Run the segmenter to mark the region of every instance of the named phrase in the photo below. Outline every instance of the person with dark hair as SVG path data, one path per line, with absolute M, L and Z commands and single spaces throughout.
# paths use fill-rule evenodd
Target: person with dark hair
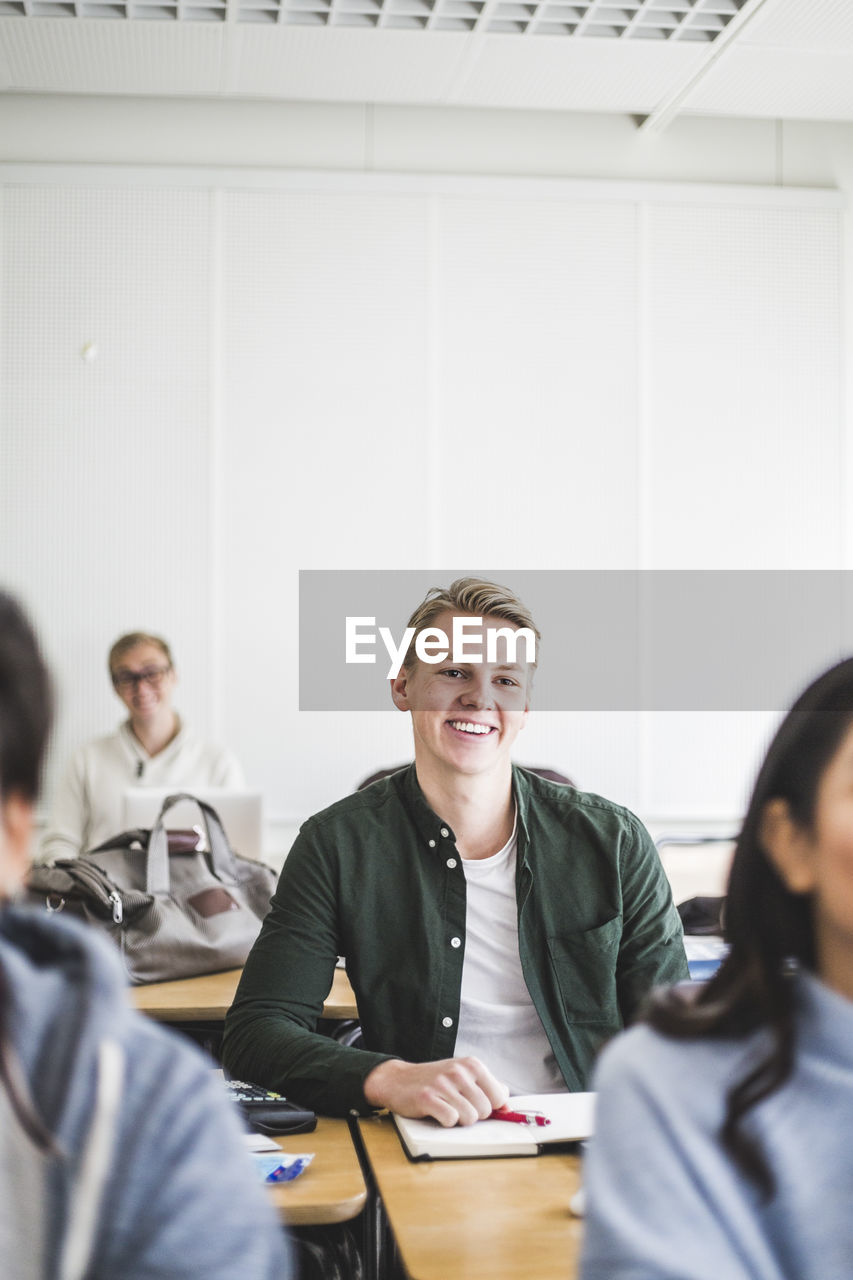
M 607 1046 L 597 1072 L 597 1130 L 585 1162 L 587 1214 L 582 1280 L 837 1280 L 852 1273 L 853 1226 L 848 1200 L 853 1189 L 853 1151 L 845 1119 L 853 1106 L 853 658 L 825 672 L 798 698 L 775 735 L 759 773 L 736 846 L 726 900 L 725 930 L 730 949 L 718 972 L 700 988 L 673 988 L 651 1002 L 646 1021 Z
M 510 750 L 528 717 L 538 634 L 528 610 L 507 587 L 466 577 L 430 593 L 409 619 L 411 644 L 390 690 L 394 706 L 412 719 L 415 763 L 336 803 L 304 824 L 290 854 L 225 1024 L 223 1058 L 231 1073 L 300 1098 L 315 1109 L 336 1114 L 386 1107 L 408 1116 L 432 1116 L 444 1125 L 471 1124 L 514 1094 L 584 1090 L 599 1043 L 628 1023 L 652 986 L 688 976 L 681 927 L 656 850 L 639 820 L 621 806 L 513 765 Z M 340 1043 L 316 1032 L 338 955 L 344 955 L 360 1013 L 362 1047 Z M 441 648 L 441 639 L 468 628 L 462 653 Z
M 271 1204 L 247 1154 L 241 1126 L 206 1058 L 131 1008 L 118 955 L 93 927 L 13 903 L 26 874 L 43 755 L 51 721 L 50 681 L 32 629 L 15 600 L 0 591 L 0 1273 L 4 1280 L 229 1280 L 285 1280 L 290 1274 L 289 1253 Z
M 128 787 L 149 787 L 191 791 L 198 787 L 242 788 L 244 783 L 242 770 L 231 752 L 206 741 L 181 720 L 172 703 L 178 678 L 169 644 L 159 636 L 139 631 L 126 634 L 114 642 L 107 657 L 111 686 L 126 708 L 129 716 L 116 731 L 81 745 L 74 753 L 55 791 L 48 826 L 39 856 L 41 860 L 75 857 L 120 833 L 124 827 L 123 796 Z

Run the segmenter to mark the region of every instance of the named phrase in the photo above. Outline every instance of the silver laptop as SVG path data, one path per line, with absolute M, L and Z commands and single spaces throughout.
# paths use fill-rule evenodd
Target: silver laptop
M 209 804 L 217 812 L 232 848 L 238 854 L 260 860 L 262 853 L 262 793 L 255 791 L 240 791 L 224 788 L 186 787 L 188 792 Z M 169 788 L 127 788 L 123 796 L 124 818 L 123 829 L 152 828 L 157 818 L 164 799 L 183 788 L 176 786 Z M 187 829 L 198 826 L 203 830 L 203 817 L 198 807 L 188 802 L 181 802 L 171 808 L 166 817 L 166 828 L 171 829 Z

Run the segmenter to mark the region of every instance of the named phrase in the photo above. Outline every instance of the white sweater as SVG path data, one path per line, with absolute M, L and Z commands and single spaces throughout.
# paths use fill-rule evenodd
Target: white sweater
M 149 756 L 125 722 L 113 733 L 86 743 L 76 750 L 56 791 L 49 822 L 39 853 L 39 860 L 74 857 L 124 830 L 123 796 L 126 789 L 133 787 L 171 788 L 191 790 L 195 787 L 221 787 L 239 789 L 245 785 L 241 768 L 230 752 L 200 739 L 190 728 L 182 726 L 174 739 L 158 755 Z

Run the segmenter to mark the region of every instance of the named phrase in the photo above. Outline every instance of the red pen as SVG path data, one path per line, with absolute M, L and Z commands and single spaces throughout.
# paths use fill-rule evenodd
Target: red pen
M 545 1127 L 552 1122 L 542 1112 L 529 1111 L 514 1111 L 505 1105 L 492 1111 L 488 1118 L 533 1126 Z

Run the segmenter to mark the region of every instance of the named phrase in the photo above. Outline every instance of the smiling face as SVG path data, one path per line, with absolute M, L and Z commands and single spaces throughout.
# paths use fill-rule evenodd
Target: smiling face
M 158 717 L 171 713 L 171 701 L 176 679 L 175 673 L 166 654 L 155 643 L 143 642 L 124 652 L 112 672 L 113 683 L 117 693 L 128 709 L 133 724 L 142 725 L 153 721 Z
M 525 644 L 519 644 L 517 654 L 513 657 L 500 630 L 519 630 L 502 618 L 486 616 L 480 636 L 470 631 L 465 641 L 465 653 L 482 657 L 483 661 L 453 661 L 453 654 L 433 665 L 417 659 L 392 682 L 392 697 L 398 709 L 411 712 L 417 768 L 470 775 L 510 768 L 510 747 L 528 718 L 531 671 L 525 659 Z M 454 617 L 467 618 L 473 616 L 447 610 L 429 624 L 451 638 Z M 486 661 L 491 632 L 495 661 Z

